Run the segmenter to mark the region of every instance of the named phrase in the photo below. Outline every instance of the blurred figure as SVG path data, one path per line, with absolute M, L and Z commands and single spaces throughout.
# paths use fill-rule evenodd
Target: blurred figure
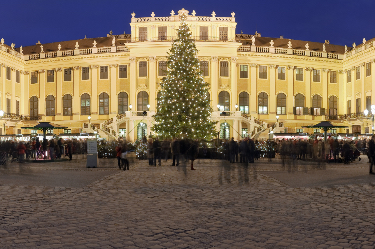
M 178 139 L 174 138 L 171 144 L 171 148 L 172 156 L 173 159 L 172 166 L 177 166 L 179 165 L 180 149 L 180 141 Z M 175 164 L 176 163 L 178 164 Z

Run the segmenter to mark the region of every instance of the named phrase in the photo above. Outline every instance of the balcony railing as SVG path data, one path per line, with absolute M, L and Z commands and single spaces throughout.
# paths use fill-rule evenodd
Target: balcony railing
M 177 36 L 156 36 L 158 37 L 153 37 L 149 39 L 148 39 L 145 37 L 136 37 L 132 38 L 132 42 L 141 42 L 152 41 L 157 42 L 162 41 L 171 42 L 177 39 L 179 37 Z M 191 39 L 195 41 L 201 41 L 206 42 L 213 41 L 218 42 L 216 41 L 223 42 L 234 41 L 227 38 L 229 37 L 225 36 L 191 36 Z

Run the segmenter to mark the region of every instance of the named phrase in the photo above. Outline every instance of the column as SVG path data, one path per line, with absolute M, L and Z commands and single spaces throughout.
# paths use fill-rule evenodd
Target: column
M 366 76 L 365 71 L 365 63 L 362 63 L 361 66 L 361 108 L 360 112 L 363 112 L 366 108 L 365 101 L 366 97 L 365 90 L 365 80 Z
M 323 97 L 323 109 L 324 107 L 326 111 L 325 114 L 328 115 L 329 115 L 328 97 L 328 91 L 327 93 L 328 83 L 328 70 L 324 68 L 322 70 L 322 83 L 323 89 L 322 89 L 323 94 L 322 99 Z
M 240 131 L 238 129 L 238 120 L 237 118 L 233 120 L 233 136 L 231 137 L 234 137 L 234 140 L 239 140 L 239 135 Z
M 14 70 L 16 69 L 12 70 L 12 74 L 11 79 L 12 77 L 11 85 L 12 83 L 11 88 L 11 113 L 16 113 L 16 102 L 15 93 L 16 77 L 16 70 Z
M 243 139 L 242 138 L 242 122 L 240 119 L 238 123 L 239 123 L 238 129 L 239 135 L 238 141 L 239 140 Z
M 356 71 L 354 66 L 351 70 L 352 70 L 351 77 L 352 86 L 351 97 L 351 113 L 356 113 L 356 98 L 355 87 Z
M 343 70 L 339 70 L 338 73 L 339 94 L 340 97 L 339 100 L 338 114 L 341 115 L 347 114 L 346 113 L 347 108 L 347 104 L 346 95 L 347 97 L 346 90 L 346 82 L 344 79 L 345 75 Z
M 231 99 L 231 103 L 230 110 L 235 111 L 235 105 L 238 104 L 237 100 L 238 102 L 237 84 L 237 62 L 236 64 L 237 59 L 236 57 L 232 57 L 231 60 L 231 73 L 230 77 L 231 83 L 231 92 L 232 94 Z
M 27 115 L 28 111 L 28 90 L 28 80 L 27 82 L 28 77 L 26 76 L 26 72 L 22 71 L 20 71 L 20 83 L 21 87 L 20 98 L 20 115 Z
M 157 68 L 156 65 L 156 57 L 154 56 L 150 56 L 149 59 L 149 87 L 150 91 L 149 100 L 150 107 L 149 111 L 156 111 L 156 78 L 157 80 L 156 73 Z
M 5 94 L 6 90 L 5 85 L 6 87 L 6 70 L 7 66 L 3 65 L 2 68 L 2 89 L 1 98 L 0 102 L 1 102 L 0 110 L 4 110 L 2 111 L 6 112 L 6 96 Z
M 311 105 L 312 107 L 311 98 L 311 74 L 312 68 L 306 68 L 305 73 L 305 107 L 308 107 L 310 111 L 310 109 Z
M 94 120 L 98 119 L 98 86 L 97 88 L 98 80 L 98 65 L 91 65 L 91 77 L 92 81 L 91 90 L 91 109 L 92 119 Z
M 75 118 L 73 119 L 77 120 L 79 119 L 80 111 L 80 106 L 81 108 L 80 101 L 79 89 L 80 79 L 80 68 L 79 66 L 75 66 L 74 68 L 73 66 L 73 92 L 72 109 L 72 113 Z
M 211 91 L 212 107 L 215 112 L 217 110 L 218 100 L 218 73 L 219 75 L 218 68 L 218 57 L 214 56 L 212 57 L 211 58 Z
M 133 110 L 136 110 L 136 70 L 136 58 L 134 57 L 130 57 L 130 89 L 129 100 L 129 104 L 132 105 Z M 134 139 L 134 136 L 131 138 Z M 133 126 L 134 128 L 134 123 Z
M 131 142 L 135 141 L 134 136 L 135 136 L 134 131 L 134 120 L 129 120 L 128 123 L 129 131 L 128 133 L 129 139 Z
M 56 71 L 56 116 L 56 120 L 62 120 L 62 82 L 63 72 L 62 68 L 57 68 Z
M 117 64 L 113 64 L 115 65 L 109 65 L 110 71 L 110 103 L 110 117 L 111 117 L 115 116 L 118 112 L 118 106 L 117 87 Z M 118 131 L 117 129 L 116 133 Z
M 375 63 L 372 62 L 375 62 L 375 60 L 372 60 L 371 65 L 371 105 L 375 105 Z
M 38 71 L 39 81 L 39 95 L 38 110 L 38 114 L 44 116 L 46 115 L 46 105 L 45 107 L 46 99 L 45 90 L 46 74 L 44 69 Z M 61 102 L 61 97 L 60 100 Z
M 270 81 L 270 85 L 269 108 L 269 118 L 271 119 L 275 119 L 276 117 L 276 66 L 274 65 L 269 65 L 270 76 L 269 77 Z
M 287 111 L 288 119 L 292 118 L 293 120 L 294 118 L 293 108 L 294 106 L 294 66 L 289 66 L 289 65 L 285 68 L 287 68 L 287 80 L 288 84 L 287 103 Z
M 250 101 L 249 112 L 252 116 L 253 115 L 257 114 L 257 74 L 257 64 L 250 64 Z

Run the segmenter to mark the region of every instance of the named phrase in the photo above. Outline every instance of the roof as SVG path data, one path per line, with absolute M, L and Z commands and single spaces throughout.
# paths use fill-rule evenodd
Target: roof
M 305 46 L 307 42 L 309 45 L 309 50 L 314 51 L 323 52 L 323 44 L 325 44 L 327 54 L 328 53 L 334 53 L 345 54 L 345 46 L 323 43 L 307 41 L 289 39 L 281 38 L 263 37 L 259 37 L 255 36 L 255 46 L 264 46 L 269 47 L 272 39 L 274 43 L 273 47 L 288 48 L 288 42 L 291 41 L 293 49 L 300 49 L 305 50 L 306 48 Z M 237 41 L 241 42 L 245 45 L 252 45 L 252 39 L 253 35 L 245 34 L 236 34 Z

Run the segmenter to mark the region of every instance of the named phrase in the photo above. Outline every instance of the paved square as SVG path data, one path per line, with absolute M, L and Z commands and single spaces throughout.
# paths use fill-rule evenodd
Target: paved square
M 86 169 L 84 160 L 44 164 L 11 164 L 6 168 L 0 168 L 0 248 L 210 248 L 375 248 L 374 208 L 375 176 L 368 176 L 367 159 L 350 165 L 336 164 L 327 164 L 325 170 L 315 168 L 314 164 L 301 162 L 295 172 L 281 171 L 280 161 L 260 160 L 246 168 L 239 164 L 232 164 L 216 160 L 196 160 L 195 165 L 196 171 L 190 171 L 188 167 L 173 167 L 163 161 L 161 167 L 152 167 L 144 160 L 131 165 L 129 172 L 116 169 L 116 160 L 100 160 L 101 166 L 96 169 Z

